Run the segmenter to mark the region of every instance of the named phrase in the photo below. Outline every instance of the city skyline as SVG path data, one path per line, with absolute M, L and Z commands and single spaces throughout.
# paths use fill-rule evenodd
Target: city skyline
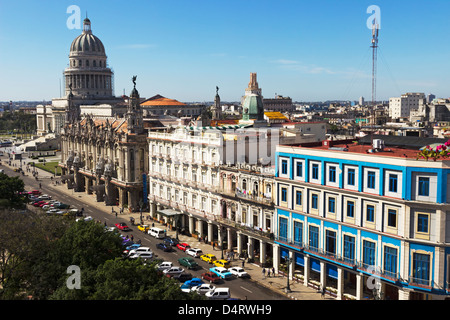
M 19 100 L 48 100 L 61 96 L 62 71 L 67 67 L 70 43 L 82 30 L 69 28 L 73 13 L 67 9 L 74 5 L 80 9 L 81 23 L 87 14 L 92 23 L 92 32 L 104 43 L 109 64 L 115 72 L 115 95 L 129 94 L 132 87 L 131 76 L 138 75 L 137 85 L 142 97 L 149 97 L 158 94 L 182 101 L 212 101 L 218 85 L 222 101 L 238 101 L 247 86 L 250 72 L 256 72 L 263 96 L 269 98 L 278 94 L 291 97 L 295 101 L 355 100 L 362 96 L 370 102 L 371 92 L 371 31 L 366 25 L 372 14 L 366 11 L 372 4 L 380 8 L 381 24 L 378 63 L 377 100 L 384 100 L 409 92 L 433 93 L 437 97 L 448 98 L 444 77 L 447 64 L 445 35 L 450 26 L 444 16 L 450 5 L 444 1 L 434 1 L 425 5 L 418 1 L 375 2 L 363 1 L 347 1 L 343 2 L 321 1 L 310 3 L 305 1 L 211 2 L 139 2 L 128 5 L 122 2 L 49 1 L 44 4 L 30 1 L 5 2 L 0 1 L 0 65 L 3 76 L 0 81 L 0 101 Z

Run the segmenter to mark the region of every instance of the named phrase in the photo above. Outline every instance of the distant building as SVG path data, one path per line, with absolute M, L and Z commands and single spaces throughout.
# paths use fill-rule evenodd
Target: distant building
M 399 97 L 390 98 L 389 103 L 389 115 L 391 119 L 409 118 L 411 110 L 416 110 L 420 108 L 426 102 L 425 93 L 407 93 Z
M 292 112 L 294 108 L 294 106 L 290 97 L 284 97 L 280 95 L 278 95 L 274 98 L 270 99 L 263 99 L 264 107 L 265 111 L 284 112 Z

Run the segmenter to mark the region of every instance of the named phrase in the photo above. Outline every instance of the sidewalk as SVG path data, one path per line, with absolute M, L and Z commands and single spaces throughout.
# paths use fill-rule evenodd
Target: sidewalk
M 244 269 L 251 277 L 251 281 L 254 281 L 274 291 L 282 294 L 293 300 L 334 300 L 336 299 L 327 295 L 323 297 L 315 289 L 307 287 L 300 283 L 290 280 L 289 284 L 291 292 L 286 294 L 285 290 L 287 283 L 287 278 L 280 274 L 268 277 L 267 272 L 263 275 L 261 267 L 255 264 L 245 262 Z M 73 191 L 67 188 L 66 184 L 55 185 L 51 180 L 52 174 L 40 169 L 35 169 L 39 171 L 39 180 L 42 184 L 41 192 L 45 193 L 45 190 L 56 190 L 65 194 L 76 197 L 87 205 L 87 208 L 91 206 L 101 210 L 115 218 L 112 212 L 111 207 L 115 211 L 119 212 L 119 207 L 115 206 L 106 206 L 101 202 L 97 202 L 95 196 L 81 192 L 73 193 Z M 199 248 L 206 254 L 214 254 L 217 258 L 221 258 L 221 250 L 213 247 L 209 244 L 202 242 L 195 238 L 179 234 L 178 237 L 181 242 L 185 242 L 194 248 Z M 143 212 L 144 224 L 150 224 L 154 223 L 156 227 L 167 230 L 167 236 L 175 237 L 175 231 L 169 230 L 162 224 L 154 220 L 147 220 L 148 212 Z M 135 223 L 139 223 L 140 219 L 140 213 L 129 213 L 126 209 L 124 214 L 118 214 L 118 217 L 123 218 L 129 225 L 130 217 L 135 218 Z M 230 261 L 232 266 L 242 266 L 242 260 L 239 259 Z M 142 232 L 134 227 L 131 233 L 136 238 Z M 85 208 L 85 215 L 89 215 L 89 209 Z M 27 173 L 28 177 L 32 174 Z

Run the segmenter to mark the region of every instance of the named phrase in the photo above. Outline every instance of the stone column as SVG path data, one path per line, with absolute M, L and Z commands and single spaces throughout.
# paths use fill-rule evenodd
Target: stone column
M 325 262 L 324 261 L 320 261 L 320 270 L 321 268 L 320 277 L 320 282 L 321 288 L 325 288 L 326 286 L 326 266 L 327 266 Z
M 194 224 L 194 217 L 190 216 L 189 219 L 189 231 L 191 234 L 194 233 L 195 230 L 193 229 L 195 229 Z
M 209 244 L 210 243 L 213 241 L 213 224 L 210 222 L 208 222 L 208 236 L 207 234 L 208 240 L 207 238 Z
M 261 266 L 264 266 L 266 262 L 266 242 L 260 240 L 260 260 Z
M 279 271 L 280 257 L 280 248 L 278 244 L 274 244 L 273 247 L 273 267 L 276 275 Z
M 364 277 L 362 273 L 358 273 L 356 276 L 357 287 L 356 288 L 356 299 L 358 300 L 362 300 L 363 298 L 363 281 Z
M 289 275 L 289 280 L 292 280 L 294 276 L 294 252 L 289 250 L 289 256 L 290 262 L 288 268 L 289 266 L 289 272 L 288 277 Z
M 304 285 L 307 286 L 308 286 L 309 279 L 310 275 L 310 260 L 309 256 L 305 255 L 304 258 Z
M 242 252 L 242 234 L 239 232 L 238 231 L 236 235 L 237 237 L 237 253 L 240 255 Z
M 248 258 L 250 259 L 254 259 L 254 239 L 252 237 L 248 236 L 247 248 L 248 254 Z
M 202 238 L 204 238 L 203 225 L 203 220 L 199 219 L 197 221 L 197 225 L 198 229 L 197 231 L 199 232 L 199 236 Z
M 227 248 L 228 250 L 232 250 L 233 236 L 233 230 L 231 228 L 227 228 Z
M 343 299 L 344 291 L 344 269 L 341 267 L 337 267 L 338 272 L 337 287 L 337 298 L 338 300 L 342 300 Z

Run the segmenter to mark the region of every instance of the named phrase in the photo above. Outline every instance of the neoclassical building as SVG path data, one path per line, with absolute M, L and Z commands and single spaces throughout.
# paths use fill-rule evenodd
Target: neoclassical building
M 106 205 L 117 205 L 121 207 L 127 207 L 132 211 L 137 211 L 146 201 L 145 191 L 146 177 L 148 170 L 148 154 L 147 133 L 144 127 L 143 118 L 138 90 L 134 87 L 128 100 L 127 111 L 123 118 L 106 119 L 87 116 L 81 120 L 79 110 L 71 101 L 72 93 L 69 93 L 68 106 L 66 110 L 66 120 L 65 125 L 61 131 L 61 161 L 59 165 L 63 172 L 62 179 L 67 182 L 68 188 L 73 188 L 75 192 L 85 192 L 89 194 L 95 193 L 98 201 L 104 201 Z
M 102 41 L 92 33 L 90 20 L 86 18 L 83 23 L 83 28 L 82 33 L 73 40 L 70 47 L 68 67 L 64 71 L 63 77 L 64 81 L 64 96 L 52 99 L 51 105 L 38 105 L 36 118 L 37 122 L 37 131 L 38 135 L 42 135 L 51 132 L 59 134 L 65 123 L 65 110 L 68 105 L 68 97 L 70 92 L 72 92 L 71 103 L 80 107 L 82 113 L 90 113 L 98 111 L 111 117 L 124 113 L 123 98 L 114 96 L 114 75 L 112 70 L 108 65 L 106 52 Z M 87 108 L 87 112 L 83 110 Z

